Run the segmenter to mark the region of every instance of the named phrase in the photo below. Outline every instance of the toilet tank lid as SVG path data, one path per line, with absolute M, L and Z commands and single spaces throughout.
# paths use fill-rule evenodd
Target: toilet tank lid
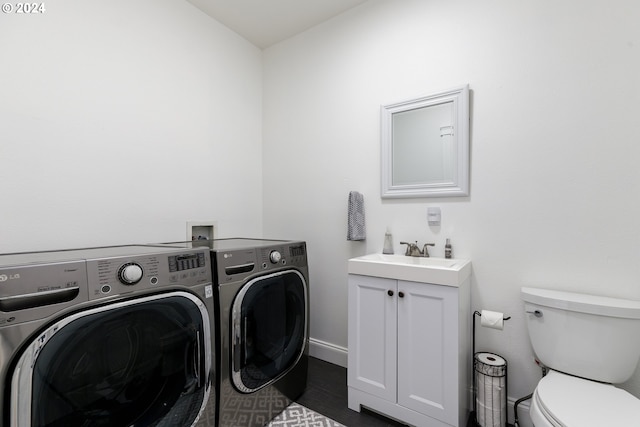
M 640 319 L 640 301 L 628 300 L 615 298 L 562 291 L 527 287 L 521 288 L 521 296 L 524 301 L 535 304 L 565 310 L 592 314 L 596 315 L 634 319 Z

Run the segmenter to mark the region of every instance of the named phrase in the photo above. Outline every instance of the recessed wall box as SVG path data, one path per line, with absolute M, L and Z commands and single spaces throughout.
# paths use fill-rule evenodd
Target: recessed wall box
M 187 226 L 186 230 L 187 240 L 213 240 L 215 237 L 215 233 L 217 226 L 215 221 L 187 221 Z

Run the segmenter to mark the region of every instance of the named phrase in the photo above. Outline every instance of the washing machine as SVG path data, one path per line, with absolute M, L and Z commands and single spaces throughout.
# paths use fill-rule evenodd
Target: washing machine
M 150 426 L 172 426 L 215 425 L 215 342 L 213 285 L 209 251 L 201 248 L 178 249 L 140 245 L 122 246 L 0 255 L 0 397 L 1 427 Z
M 219 326 L 217 348 L 218 368 L 218 427 L 245 427 L 264 426 L 304 392 L 307 382 L 309 335 L 309 297 L 306 242 L 240 238 L 188 241 L 185 247 L 207 247 L 211 252 L 214 281 L 214 292 Z

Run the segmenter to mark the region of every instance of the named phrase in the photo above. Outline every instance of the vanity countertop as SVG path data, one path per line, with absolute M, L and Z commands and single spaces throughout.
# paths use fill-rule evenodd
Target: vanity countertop
M 349 259 L 348 264 L 348 273 L 362 275 L 425 283 L 448 286 L 458 287 L 471 275 L 471 260 L 453 258 L 449 259 L 433 257 L 416 257 L 375 253 Z

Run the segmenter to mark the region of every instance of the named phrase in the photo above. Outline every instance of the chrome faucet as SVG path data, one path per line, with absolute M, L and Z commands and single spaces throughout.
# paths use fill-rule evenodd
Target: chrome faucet
M 428 257 L 430 256 L 428 252 L 428 246 L 435 246 L 435 243 L 427 243 L 423 245 L 423 249 L 421 251 L 419 248 L 416 241 L 415 243 L 401 242 L 399 243 L 407 245 L 405 256 L 422 257 Z

